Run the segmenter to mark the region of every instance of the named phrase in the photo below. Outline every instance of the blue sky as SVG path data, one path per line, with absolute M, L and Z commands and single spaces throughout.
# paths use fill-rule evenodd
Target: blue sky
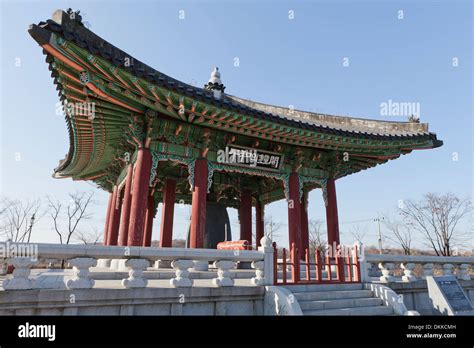
M 11 198 L 43 197 L 49 194 L 65 200 L 68 192 L 95 190 L 94 220 L 86 222 L 81 228 L 103 228 L 107 195 L 88 183 L 51 179 L 52 170 L 68 151 L 67 129 L 62 116 L 55 113 L 58 98 L 41 50 L 27 32 L 29 24 L 48 19 L 55 9 L 78 8 L 93 31 L 116 46 L 160 71 L 188 83 L 205 85 L 213 66 L 219 66 L 227 93 L 257 101 L 311 111 L 378 119 L 405 121 L 406 117 L 380 116 L 380 104 L 389 100 L 421 103 L 421 122 L 426 122 L 445 144 L 441 149 L 418 151 L 381 166 L 341 179 L 336 184 L 343 242 L 351 243 L 350 221 L 369 220 L 361 225 L 367 229 L 366 244 L 376 244 L 376 224 L 371 220 L 379 214 L 394 213 L 399 200 L 420 198 L 427 192 L 454 193 L 464 197 L 472 197 L 472 129 L 472 5 L 470 1 L 276 1 L 113 1 L 1 1 L 1 168 L 0 172 L 1 194 Z M 326 219 L 320 189 L 310 193 L 310 219 Z M 39 225 L 33 240 L 55 243 L 56 237 L 46 216 Z M 175 237 L 184 237 L 190 209 L 186 207 L 175 210 Z M 284 201 L 267 206 L 267 214 L 286 224 L 287 210 Z M 154 224 L 154 240 L 159 238 L 160 210 Z M 280 231 L 279 243 L 287 243 L 286 225 Z M 236 222 L 236 212 L 231 210 L 231 221 Z M 238 227 L 234 222 L 233 235 L 238 236 Z M 344 57 L 349 59 L 349 66 L 343 66 Z M 457 59 L 459 66 L 453 66 L 453 59 Z

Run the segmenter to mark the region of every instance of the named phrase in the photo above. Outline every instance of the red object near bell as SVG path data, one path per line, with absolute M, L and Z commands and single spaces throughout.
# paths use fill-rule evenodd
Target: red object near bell
M 8 265 L 7 270 L 7 274 L 12 274 L 15 268 L 13 265 Z
M 237 241 L 229 241 L 221 242 L 217 244 L 217 249 L 220 250 L 252 250 L 252 247 L 247 240 L 239 240 Z

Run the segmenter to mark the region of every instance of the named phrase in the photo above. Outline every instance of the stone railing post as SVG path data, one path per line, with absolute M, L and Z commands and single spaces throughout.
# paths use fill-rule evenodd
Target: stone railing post
M 221 260 L 223 261 L 215 261 L 214 263 L 214 267 L 218 268 L 218 269 L 217 273 L 218 277 L 212 279 L 212 283 L 216 286 L 220 287 L 233 286 L 234 284 L 234 280 L 230 277 L 232 277 L 230 270 L 231 269 L 235 268 L 235 262 L 233 261 Z
M 364 255 L 364 257 L 361 261 L 360 259 L 359 265 L 361 270 L 361 281 L 364 282 L 368 282 L 368 283 L 372 282 L 371 274 L 373 265 L 371 262 L 367 262 Z
M 193 280 L 189 278 L 189 273 L 188 269 L 194 267 L 194 262 L 191 260 L 175 260 L 171 262 L 171 266 L 175 271 L 176 278 L 169 279 L 171 286 L 176 287 L 191 287 L 193 284 Z
M 429 276 L 433 276 L 433 272 L 434 264 L 432 263 L 427 263 L 423 264 L 423 274 L 422 278 L 425 279 Z
M 458 266 L 457 273 L 457 278 L 461 280 L 471 280 L 471 278 L 469 272 L 470 265 L 468 264 L 461 264 Z
M 6 290 L 22 290 L 33 289 L 33 281 L 29 277 L 31 272 L 30 268 L 39 261 L 34 261 L 28 257 L 19 257 L 17 258 L 10 258 L 9 263 L 13 265 L 14 269 L 12 276 L 12 278 L 8 278 L 3 281 L 3 288 Z
M 122 279 L 122 285 L 126 288 L 143 288 L 147 286 L 148 280 L 143 277 L 143 271 L 145 271 L 149 265 L 149 261 L 145 259 L 129 259 L 125 262 L 125 266 L 129 268 L 129 277 L 125 279 Z
M 407 262 L 408 263 L 403 263 L 402 262 L 401 267 L 403 270 L 404 274 L 402 277 L 402 281 L 405 282 L 413 282 L 417 280 L 417 278 L 413 275 L 413 271 L 416 265 L 417 264 L 413 263 Z
M 454 265 L 452 264 L 446 263 L 442 265 L 443 270 L 443 274 L 444 276 L 448 276 L 453 275 L 453 273 Z
M 89 268 L 97 266 L 97 260 L 93 258 L 75 258 L 67 261 L 73 268 L 73 277 L 67 280 L 65 284 L 68 289 L 84 289 L 93 288 L 95 281 L 89 277 Z
M 264 253 L 264 260 L 260 261 L 252 262 L 252 268 L 256 269 L 256 277 L 252 279 L 252 284 L 257 285 L 273 285 L 274 279 L 274 261 L 273 259 L 274 255 L 274 251 L 271 239 L 265 235 L 260 242 L 261 246 L 257 249 Z M 258 264 L 263 261 L 263 265 Z
M 394 268 L 394 264 L 392 263 L 379 262 L 378 266 L 382 273 L 382 276 L 378 279 L 380 279 L 380 282 L 385 283 L 393 282 L 394 281 L 394 277 L 391 275 L 392 271 Z

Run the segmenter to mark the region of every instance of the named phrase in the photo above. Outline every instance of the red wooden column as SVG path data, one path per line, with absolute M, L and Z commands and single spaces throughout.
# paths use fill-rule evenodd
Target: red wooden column
M 240 212 L 239 210 L 240 220 L 240 239 L 248 241 L 251 246 L 252 244 L 252 200 L 251 193 L 248 189 L 243 189 L 241 193 Z
M 105 222 L 104 233 L 103 245 L 107 245 L 108 234 L 110 215 L 112 207 L 113 197 L 113 192 L 111 192 L 109 196 L 108 205 Z
M 151 153 L 148 148 L 140 147 L 138 150 L 135 166 L 134 176 L 132 184 L 132 195 L 130 212 L 130 216 L 127 245 L 132 246 L 141 246 L 143 242 L 143 235 L 145 228 L 145 223 L 147 208 L 147 204 L 149 188 L 149 183 L 151 167 L 152 162 Z
M 327 184 L 327 202 L 326 209 L 327 231 L 328 243 L 331 248 L 333 247 L 333 243 L 335 242 L 336 246 L 340 244 L 339 229 L 338 217 L 337 204 L 335 184 L 335 179 L 328 179 Z
M 308 214 L 308 192 L 304 192 L 303 195 L 301 205 L 301 239 L 300 254 L 302 259 L 306 258 L 305 257 L 305 250 L 310 248 L 309 247 L 309 237 Z
M 130 218 L 131 196 L 131 191 L 133 171 L 133 164 L 129 164 L 127 169 L 127 173 L 124 191 L 124 196 L 122 206 L 121 217 L 119 231 L 119 240 L 118 245 L 122 246 L 126 246 L 128 241 L 128 231 Z
M 206 219 L 206 204 L 208 180 L 208 168 L 207 159 L 203 158 L 199 158 L 195 160 L 194 175 L 194 184 L 192 196 L 191 224 L 190 229 L 190 248 L 203 248 L 204 244 L 204 240 Z
M 176 180 L 172 179 L 167 179 L 165 183 L 164 193 L 162 207 L 162 215 L 160 233 L 160 247 L 172 247 L 173 227 L 174 210 L 176 191 Z
M 297 249 L 301 247 L 301 206 L 299 194 L 299 177 L 297 173 L 294 172 L 290 174 L 289 181 L 289 190 L 288 213 L 289 241 L 290 250 L 294 242 Z
M 119 228 L 121 211 L 121 205 L 120 192 L 116 184 L 113 190 L 113 199 L 111 212 L 109 222 L 109 227 L 107 245 L 117 245 L 118 239 Z
M 147 207 L 145 222 L 145 227 L 143 241 L 143 242 L 142 246 L 147 247 L 151 246 L 152 235 L 155 205 L 155 201 L 153 196 L 150 194 L 149 196 L 148 194 Z
M 261 238 L 263 238 L 264 234 L 264 207 L 262 203 L 258 200 L 257 199 L 255 211 L 256 209 L 256 241 L 257 249 L 260 245 L 261 247 L 260 242 Z

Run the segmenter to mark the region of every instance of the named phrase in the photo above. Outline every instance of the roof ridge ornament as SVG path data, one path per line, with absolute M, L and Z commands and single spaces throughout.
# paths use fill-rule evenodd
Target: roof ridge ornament
M 76 23 L 80 25 L 83 25 L 82 21 L 82 17 L 80 14 L 80 10 L 74 10 L 71 8 L 69 8 L 65 11 L 59 9 L 53 12 L 52 16 L 52 20 L 58 24 L 63 25 L 67 25 L 67 23 Z
M 420 117 L 416 116 L 412 114 L 408 119 L 409 122 L 412 123 L 420 123 Z
M 214 97 L 217 99 L 221 99 L 222 95 L 223 94 L 226 87 L 223 84 L 220 78 L 221 76 L 220 72 L 218 67 L 214 67 L 213 71 L 211 72 L 211 76 L 207 84 L 205 84 L 204 89 L 206 90 L 213 91 Z

